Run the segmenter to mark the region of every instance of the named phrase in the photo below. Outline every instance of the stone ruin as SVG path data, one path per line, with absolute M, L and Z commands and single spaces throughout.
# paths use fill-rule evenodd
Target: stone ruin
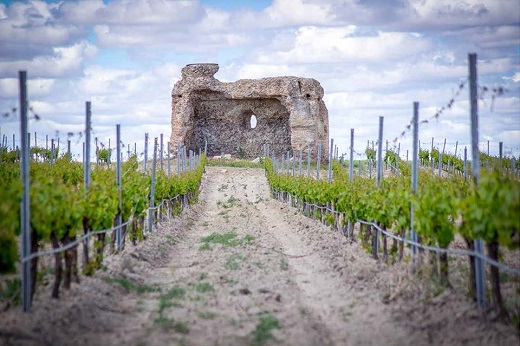
M 205 63 L 201 64 L 189 64 L 182 69 L 182 78 L 174 86 L 172 93 L 172 132 L 171 136 L 172 152 L 176 153 L 178 144 L 196 152 L 207 144 L 207 157 L 230 153 L 233 157 L 252 158 L 264 155 L 264 144 L 268 144 L 270 153 L 279 155 L 288 151 L 304 150 L 305 156 L 307 148 L 311 148 L 312 158 L 316 158 L 317 148 L 321 143 L 321 157 L 327 160 L 329 136 L 328 112 L 323 100 L 324 90 L 316 79 L 296 77 L 272 77 L 253 80 L 245 79 L 229 83 L 221 82 L 213 77 L 219 68 L 218 64 Z

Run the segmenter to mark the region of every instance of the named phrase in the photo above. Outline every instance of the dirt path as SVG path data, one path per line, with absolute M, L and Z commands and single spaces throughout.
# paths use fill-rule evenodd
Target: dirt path
M 36 301 L 34 311 L 28 316 L 18 312 L 6 315 L 4 327 L 0 327 L 0 344 L 100 345 L 380 345 L 443 344 L 485 344 L 489 341 L 517 341 L 513 338 L 496 339 L 498 334 L 512 332 L 506 328 L 484 331 L 470 308 L 458 313 L 452 326 L 449 320 L 454 312 L 440 302 L 441 309 L 405 308 L 401 305 L 383 303 L 398 284 L 389 280 L 388 267 L 371 259 L 358 244 L 351 244 L 343 237 L 319 223 L 299 214 L 292 208 L 271 199 L 263 170 L 208 167 L 204 177 L 199 202 L 136 247 L 129 246 L 122 256 L 111 256 L 108 260 L 107 269 L 65 293 L 59 307 L 43 293 Z M 468 328 L 468 338 L 457 337 L 458 327 Z M 411 307 L 417 299 L 409 296 Z M 436 319 L 433 327 L 426 319 Z M 444 302 L 450 302 L 450 297 L 443 296 Z M 407 314 L 413 314 L 415 320 L 410 320 Z M 479 332 L 489 337 L 482 338 Z
M 393 323 L 388 310 L 380 302 L 379 293 L 370 289 L 370 285 L 353 286 L 346 283 L 342 275 L 347 265 L 345 257 L 337 250 L 343 245 L 340 237 L 321 225 L 296 213 L 291 208 L 270 199 L 268 187 L 262 170 L 208 167 L 199 204 L 193 208 L 178 226 L 181 230 L 168 263 L 147 273 L 147 284 L 153 287 L 162 287 L 162 292 L 171 292 L 169 302 L 164 298 L 151 295 L 141 300 L 138 320 L 144 323 L 145 329 L 133 328 L 133 321 L 125 332 L 114 336 L 113 343 L 144 344 L 231 345 L 260 345 L 271 342 L 281 345 L 400 345 L 407 337 L 406 333 Z M 319 238 L 309 239 L 309 234 L 320 234 Z

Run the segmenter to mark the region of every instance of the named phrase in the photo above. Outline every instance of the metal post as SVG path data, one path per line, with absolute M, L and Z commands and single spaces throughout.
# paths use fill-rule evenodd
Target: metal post
M 301 176 L 302 172 L 302 149 L 300 149 L 299 152 L 299 172 L 298 176 Z
M 349 166 L 349 182 L 352 183 L 353 179 L 353 160 L 354 148 L 353 150 L 354 144 L 354 131 L 353 127 L 350 131 L 350 145 Z M 352 225 L 350 220 L 348 220 L 347 223 L 347 232 L 349 237 L 353 237 L 353 230 Z
M 332 177 L 332 165 L 334 146 L 334 139 L 331 139 L 330 149 L 329 154 L 328 173 L 328 182 L 331 183 Z
M 207 144 L 208 146 L 207 140 L 205 140 L 204 153 L 207 157 Z
M 480 161 L 478 143 L 478 106 L 477 83 L 477 55 L 474 53 L 468 55 L 469 63 L 470 106 L 471 114 L 471 128 L 472 150 L 472 163 L 471 165 L 473 178 L 477 187 L 480 183 Z M 482 308 L 486 305 L 485 276 L 484 264 L 481 258 L 477 256 L 474 257 L 475 265 L 475 272 L 476 286 L 477 302 L 478 306 Z M 476 239 L 474 242 L 475 251 L 478 255 L 483 253 L 483 243 L 482 239 Z M 489 140 L 488 142 L 488 156 L 489 154 Z
M 46 150 L 48 150 L 48 135 L 46 135 Z
M 433 157 L 434 141 L 434 137 L 432 137 L 431 147 L 430 154 L 430 159 L 432 171 L 432 175 L 433 175 L 434 169 L 434 161 Z
M 51 167 L 52 167 L 56 158 L 55 155 L 55 149 L 54 139 L 51 139 L 51 148 L 50 163 Z
M 295 153 L 293 150 L 292 155 L 292 175 L 294 178 L 295 172 Z
M 170 148 L 170 143 L 168 140 L 167 145 L 167 176 L 170 177 L 171 177 L 171 165 Z
M 24 260 L 31 252 L 30 215 L 30 170 L 29 153 L 27 139 L 28 128 L 27 113 L 27 71 L 19 71 L 20 108 L 21 125 L 20 129 L 21 139 L 21 157 L 20 161 L 21 169 L 21 178 L 23 187 L 23 191 L 21 205 L 21 230 L 22 240 L 21 244 L 22 250 L 22 274 L 21 278 L 22 284 L 22 304 L 24 312 L 28 312 L 31 307 L 31 278 L 30 261 Z M 13 136 L 13 146 L 14 144 L 14 134 Z
M 91 179 L 90 172 L 90 156 L 91 126 L 91 102 L 87 100 L 86 105 L 86 121 L 85 126 L 84 163 L 84 189 L 89 191 Z M 88 257 L 90 240 L 88 236 L 84 242 L 84 251 L 83 264 L 85 267 L 88 263 Z M 90 231 L 85 229 L 84 231 L 86 232 Z
M 398 146 L 396 160 L 396 170 L 399 176 L 400 173 L 400 170 L 399 163 L 401 159 L 400 158 L 400 143 L 398 143 Z
M 161 132 L 160 137 L 160 169 L 163 170 L 163 152 L 164 148 L 163 143 L 163 135 Z
M 69 140 L 67 140 L 67 155 L 68 161 L 71 161 L 71 141 Z
M 145 139 L 144 156 L 144 171 L 146 174 L 147 169 L 148 153 L 148 133 L 145 133 Z
M 320 172 L 321 154 L 321 142 L 318 146 L 317 161 L 317 171 L 316 169 L 317 175 L 317 180 L 321 179 L 320 178 Z
M 149 207 L 148 216 L 148 232 L 152 232 L 153 227 L 154 215 L 154 206 L 155 190 L 156 168 L 156 164 L 158 145 L 158 138 L 156 137 L 155 136 L 154 151 L 153 155 L 152 172 L 151 187 Z
M 385 156 L 388 151 L 388 140 L 386 140 L 386 141 Z M 385 163 L 385 170 L 389 169 L 388 168 L 388 159 Z
M 34 135 L 34 146 L 37 147 L 37 133 L 35 130 Z
M 378 160 L 377 167 L 377 178 L 376 182 L 378 186 L 379 185 L 381 181 L 382 177 L 382 150 L 383 130 L 383 125 L 384 117 L 380 115 L 379 120 L 379 138 L 378 143 L 377 162 Z
M 117 158 L 116 163 L 116 180 L 118 188 L 119 210 L 117 216 L 116 227 L 118 227 L 116 233 L 117 247 L 118 251 L 122 251 L 122 233 L 121 229 L 122 221 L 122 187 L 121 164 L 121 148 L 120 141 L 121 143 L 120 128 L 120 124 L 116 124 L 116 144 L 117 142 L 116 151 Z
M 464 178 L 467 179 L 467 147 L 465 147 L 464 150 Z
M 309 146 L 307 153 L 307 179 L 311 178 L 310 177 L 310 169 L 311 153 L 311 149 Z
M 353 160 L 354 148 L 353 150 L 354 142 L 354 131 L 353 127 L 350 131 L 350 148 L 349 167 L 349 182 L 352 182 L 353 180 Z
M 181 175 L 180 174 L 180 152 L 181 148 L 180 147 L 180 143 L 178 143 L 177 146 L 177 153 L 176 157 L 177 169 L 177 176 Z
M 411 177 L 412 191 L 414 195 L 417 194 L 418 182 L 419 167 L 418 162 L 419 149 L 418 144 L 419 141 L 418 136 L 418 129 L 419 107 L 419 102 L 413 102 L 413 138 L 412 161 L 412 175 Z M 411 239 L 414 243 L 418 241 L 417 233 L 415 232 L 414 223 L 414 208 L 412 203 L 411 205 L 411 222 L 410 226 L 411 234 Z M 412 270 L 415 271 L 416 258 L 415 257 L 417 253 L 417 245 L 412 245 L 413 262 L 413 266 Z M 432 141 L 433 144 L 433 138 Z
M 503 142 L 499 142 L 499 171 L 502 171 L 502 167 L 503 151 Z

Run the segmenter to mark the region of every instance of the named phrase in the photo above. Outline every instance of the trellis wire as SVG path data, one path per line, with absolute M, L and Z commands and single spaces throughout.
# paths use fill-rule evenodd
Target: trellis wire
M 362 220 L 355 220 L 357 222 L 375 227 L 380 232 L 392 238 L 415 247 L 440 253 L 445 253 L 457 255 L 465 255 L 477 257 L 491 265 L 495 266 L 504 271 L 520 277 L 520 269 L 516 269 L 494 260 L 483 254 L 474 251 L 459 249 L 440 248 L 421 244 L 415 241 L 400 237 L 379 227 L 375 222 L 373 222 Z M 285 191 L 278 191 L 278 200 L 287 203 L 287 201 L 283 198 L 283 194 L 286 194 L 292 198 L 299 201 L 299 203 L 303 203 L 304 208 L 314 207 L 322 211 L 324 210 L 337 215 L 345 216 L 345 213 L 336 211 L 326 206 L 320 205 L 314 203 L 302 202 L 299 199 Z

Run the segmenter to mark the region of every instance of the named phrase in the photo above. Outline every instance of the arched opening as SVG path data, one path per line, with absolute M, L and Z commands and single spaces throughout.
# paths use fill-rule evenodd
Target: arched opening
M 257 119 L 255 115 L 253 113 L 250 118 L 250 128 L 252 129 L 256 128 L 257 124 Z

